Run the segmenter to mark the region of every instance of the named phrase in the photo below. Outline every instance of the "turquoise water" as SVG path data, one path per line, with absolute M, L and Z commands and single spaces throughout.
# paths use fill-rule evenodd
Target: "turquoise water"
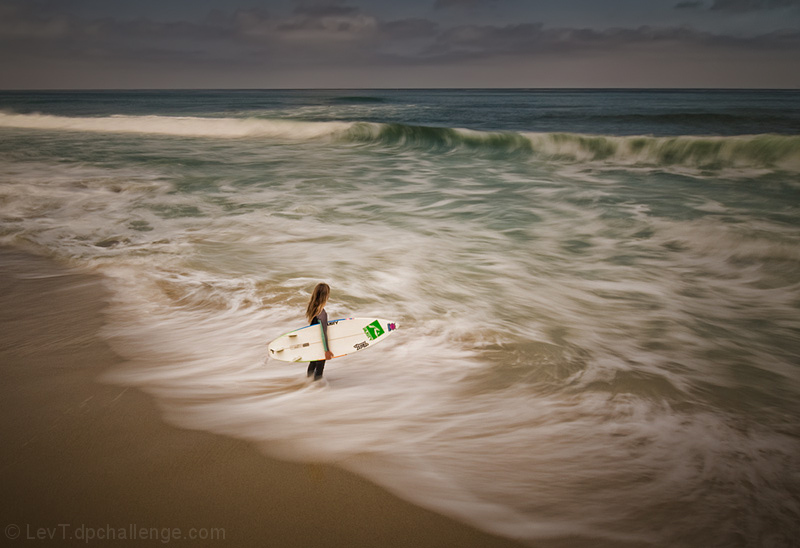
M 26 247 L 106 276 L 114 295 L 106 336 L 129 363 L 104 377 L 109 382 L 136 385 L 156 396 L 168 422 L 250 440 L 267 453 L 290 459 L 335 462 L 423 505 L 491 531 L 541 546 L 791 546 L 800 530 L 800 93 L 788 91 L 629 91 L 340 90 L 330 91 L 0 92 L 0 242 Z M 303 366 L 265 360 L 266 342 L 300 325 L 310 289 L 323 279 L 333 286 L 329 315 L 386 317 L 398 321 L 402 329 L 380 348 L 334 361 L 326 368 L 327 384 L 308 384 Z

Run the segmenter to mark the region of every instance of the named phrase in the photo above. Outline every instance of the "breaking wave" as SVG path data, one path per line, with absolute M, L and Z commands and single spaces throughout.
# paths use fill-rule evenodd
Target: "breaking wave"
M 105 117 L 68 117 L 40 114 L 28 114 L 0 113 L 0 127 L 8 127 L 29 129 L 140 134 L 149 134 L 185 137 L 238 138 L 278 138 L 299 140 L 324 138 L 346 130 L 351 124 L 347 122 L 310 122 L 276 119 L 242 118 L 185 117 L 152 115 L 142 116 L 130 116 L 120 115 Z
M 774 168 L 800 172 L 800 136 L 770 134 L 731 136 L 676 136 L 668 137 L 593 135 L 572 133 L 492 132 L 464 129 L 387 123 L 332 121 L 304 121 L 277 119 L 149 116 L 67 117 L 40 114 L 0 113 L 0 127 L 64 131 L 153 134 L 186 137 L 309 140 L 317 140 L 407 148 L 437 152 L 455 152 L 462 150 L 492 155 L 527 156 L 558 162 L 597 162 L 611 165 L 668 167 L 673 166 L 707 169 L 740 168 Z
M 568 162 L 602 162 L 615 165 L 682 166 L 710 169 L 733 167 L 758 167 L 800 170 L 800 137 L 768 134 L 727 137 L 707 136 L 680 136 L 670 137 L 593 135 L 570 133 L 545 133 L 481 132 L 472 130 L 389 124 L 373 124 L 357 123 L 346 133 L 353 141 L 373 141 L 388 145 L 440 150 L 467 149 L 497 153 L 514 154 L 525 153 L 539 158 Z

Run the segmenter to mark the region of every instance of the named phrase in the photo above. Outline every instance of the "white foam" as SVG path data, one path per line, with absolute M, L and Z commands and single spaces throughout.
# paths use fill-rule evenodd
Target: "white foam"
M 332 136 L 346 131 L 352 125 L 344 122 L 309 122 L 273 119 L 160 116 L 153 115 L 143 116 L 68 117 L 40 114 L 17 114 L 0 112 L 0 127 L 53 130 L 169 135 L 187 137 L 210 137 L 227 138 L 264 137 L 296 140 L 315 139 Z
M 440 128 L 364 122 L 320 121 L 306 121 L 289 118 L 164 116 L 152 115 L 138 116 L 120 115 L 100 117 L 70 117 L 42 114 L 21 114 L 0 111 L 0 127 L 66 131 L 161 135 L 185 137 L 232 138 L 264 138 L 296 141 L 328 139 L 364 142 L 388 140 L 388 144 L 437 149 L 441 146 L 512 153 L 531 151 L 535 157 L 551 161 L 585 164 L 590 163 L 637 168 L 644 166 L 695 173 L 699 170 L 711 169 L 741 176 L 743 169 L 750 177 L 777 168 L 790 171 L 800 170 L 800 139 L 796 136 L 767 135 L 655 137 L 523 132 L 519 133 L 477 131 L 463 128 Z

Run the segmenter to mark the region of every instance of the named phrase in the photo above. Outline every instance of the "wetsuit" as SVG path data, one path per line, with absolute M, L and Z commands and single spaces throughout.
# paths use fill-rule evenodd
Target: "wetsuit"
M 327 329 L 328 319 L 326 311 L 323 309 L 317 316 L 313 318 L 310 325 L 322 324 L 322 338 L 323 348 L 326 352 L 329 350 L 327 340 Z M 319 380 L 322 376 L 325 363 L 325 360 L 311 361 L 308 366 L 307 375 L 309 376 L 314 375 L 314 380 Z

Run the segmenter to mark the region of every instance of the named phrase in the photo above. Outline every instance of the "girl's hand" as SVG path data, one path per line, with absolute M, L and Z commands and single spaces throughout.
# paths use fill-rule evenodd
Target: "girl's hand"
M 334 357 L 333 353 L 330 351 L 325 351 L 325 359 L 328 360 L 333 359 Z

